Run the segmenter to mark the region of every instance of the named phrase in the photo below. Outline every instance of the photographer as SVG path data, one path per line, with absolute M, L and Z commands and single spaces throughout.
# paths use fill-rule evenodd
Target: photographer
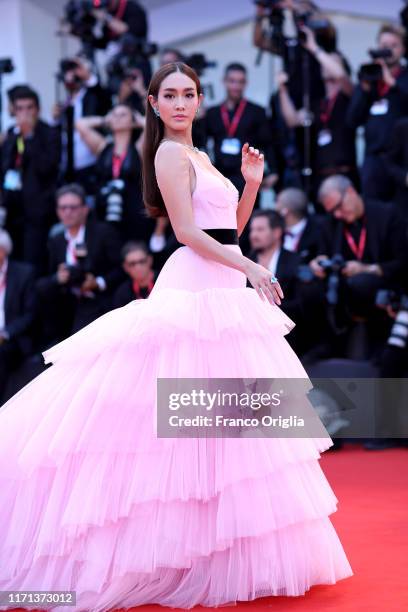
M 106 90 L 102 88 L 88 61 L 82 58 L 78 57 L 61 61 L 60 73 L 67 95 L 65 102 L 54 106 L 53 115 L 54 120 L 61 130 L 63 146 L 63 157 L 61 166 L 62 176 L 62 181 L 74 180 L 82 184 L 88 193 L 93 193 L 95 188 L 93 181 L 94 166 L 96 160 L 95 156 L 75 128 L 75 122 L 82 117 L 106 114 L 111 106 L 110 96 Z
M 48 232 L 55 219 L 53 196 L 56 186 L 61 150 L 60 137 L 58 131 L 40 119 L 40 105 L 37 93 L 26 87 L 21 87 L 12 95 L 15 126 L 9 129 L 2 146 L 1 157 L 3 184 L 3 205 L 6 210 L 6 228 L 14 242 L 13 258 L 30 263 L 36 268 L 37 274 L 43 273 L 46 267 L 46 243 Z
M 318 256 L 310 262 L 311 269 L 318 278 L 328 279 L 332 305 L 338 309 L 347 322 L 362 318 L 372 325 L 372 340 L 383 341 L 388 329 L 388 323 L 375 304 L 375 297 L 378 290 L 384 288 L 399 288 L 404 267 L 407 248 L 404 226 L 398 213 L 392 204 L 365 201 L 357 192 L 348 178 L 338 175 L 326 179 L 322 184 L 319 191 L 319 199 L 329 216 L 323 222 Z
M 135 111 L 142 114 L 145 114 L 147 99 L 147 90 L 144 83 L 143 75 L 140 69 L 136 68 L 129 68 L 125 73 L 122 80 L 120 82 L 117 99 L 117 104 L 124 104 L 130 106 Z
M 128 277 L 117 289 L 113 297 L 113 308 L 121 307 L 136 299 L 146 299 L 149 295 L 153 288 L 157 275 L 153 267 L 153 258 L 144 242 L 126 242 L 121 251 L 123 269 Z
M 49 262 L 49 275 L 38 280 L 37 285 L 40 301 L 40 314 L 42 319 L 44 343 L 49 345 L 70 335 L 89 323 L 105 312 L 110 309 L 112 292 L 124 278 L 124 274 L 120 267 L 120 245 L 115 234 L 109 225 L 97 221 L 91 217 L 85 198 L 85 192 L 79 184 L 69 184 L 59 189 L 56 196 L 57 202 L 57 213 L 64 229 L 48 240 Z
M 326 53 L 323 62 L 324 66 L 335 71 L 338 65 L 337 57 L 334 53 L 336 49 L 336 32 L 333 26 L 327 18 L 314 3 L 303 0 L 266 0 L 258 3 L 253 38 L 254 45 L 260 49 L 265 50 L 282 57 L 284 64 L 284 70 L 288 75 L 289 91 L 296 108 L 301 108 L 304 103 L 304 94 L 306 89 L 309 91 L 312 103 L 324 97 L 324 86 L 321 75 L 322 53 Z M 309 26 L 315 30 L 318 44 L 312 51 L 307 44 L 307 38 L 303 30 L 304 26 Z M 296 32 L 296 36 L 288 37 L 284 35 L 286 16 L 290 18 L 292 30 Z M 269 26 L 265 31 L 264 27 L 269 20 Z
M 96 167 L 96 176 L 99 188 L 96 203 L 96 211 L 99 219 L 109 223 L 117 231 L 121 241 L 132 240 L 142 240 L 148 242 L 155 226 L 155 221 L 146 215 L 141 192 L 141 156 L 145 118 L 139 113 L 133 112 L 131 108 L 123 104 L 119 104 L 105 117 L 91 117 L 82 119 L 77 122 L 76 127 L 84 140 L 97 158 Z M 112 141 L 101 135 L 96 129 L 105 127 L 111 131 Z M 135 140 L 135 130 L 143 133 Z
M 356 88 L 350 104 L 347 121 L 350 127 L 355 128 L 363 124 L 365 131 L 365 158 L 361 174 L 362 182 L 362 191 L 364 196 L 388 201 L 392 196 L 393 186 L 384 163 L 384 155 L 390 143 L 390 137 L 395 123 L 398 119 L 408 115 L 408 69 L 401 63 L 405 52 L 405 29 L 391 24 L 381 26 L 378 37 L 378 49 L 370 52 L 372 56 L 376 58 L 373 64 L 363 66 L 359 73 L 360 83 Z
M 326 177 L 337 174 L 347 175 L 355 183 L 358 176 L 356 161 L 355 130 L 344 126 L 353 89 L 350 77 L 350 70 L 344 59 L 339 55 L 326 53 L 323 49 L 317 52 L 317 44 L 314 32 L 307 27 L 303 28 L 307 38 L 305 48 L 316 55 L 321 66 L 322 77 L 325 87 L 325 98 L 319 101 L 315 101 L 311 109 L 311 163 L 313 182 L 313 193 L 316 194 L 320 184 Z M 297 110 L 289 92 L 287 73 L 282 73 L 278 76 L 280 109 L 288 127 L 295 128 L 304 126 L 309 118 L 306 108 Z
M 143 7 L 139 3 L 134 0 L 107 0 L 101 3 L 102 8 L 92 10 L 92 15 L 103 28 L 103 34 L 95 46 L 106 50 L 108 60 L 122 53 L 120 41 L 126 38 L 130 40 L 135 39 L 142 45 L 147 42 L 148 34 L 148 26 L 146 13 Z M 143 73 L 144 83 L 146 87 L 150 81 L 152 73 L 150 63 L 147 58 L 141 58 L 138 66 Z

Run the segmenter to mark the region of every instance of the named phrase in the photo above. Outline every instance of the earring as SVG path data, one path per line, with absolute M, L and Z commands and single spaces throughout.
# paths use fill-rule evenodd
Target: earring
M 160 114 L 159 110 L 155 107 L 153 108 L 155 115 L 159 118 L 160 118 Z
M 199 111 L 199 106 L 196 110 L 196 113 L 194 114 L 198 115 Z

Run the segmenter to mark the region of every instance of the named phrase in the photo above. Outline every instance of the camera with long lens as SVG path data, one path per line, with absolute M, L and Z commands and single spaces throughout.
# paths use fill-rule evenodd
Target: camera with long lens
M 392 51 L 386 48 L 384 49 L 372 49 L 368 52 L 372 59 L 374 60 L 373 62 L 364 64 L 360 67 L 358 74 L 359 80 L 371 83 L 376 83 L 381 80 L 383 75 L 382 70 L 382 66 L 375 62 L 375 60 L 382 59 L 386 60 L 392 57 Z
M 321 47 L 327 52 L 334 52 L 336 48 L 336 37 L 335 32 L 329 20 L 323 17 L 318 17 L 311 11 L 306 11 L 302 12 L 298 12 L 294 14 L 294 18 L 297 29 L 299 42 L 303 44 L 307 41 L 306 34 L 302 31 L 302 27 L 306 26 L 314 32 L 317 43 Z
M 147 60 L 158 52 L 158 44 L 147 42 L 145 39 L 136 37 L 130 33 L 126 33 L 121 37 L 119 42 L 120 48 L 119 52 L 108 62 L 106 69 L 108 80 L 108 88 L 113 94 L 118 93 L 122 81 L 131 74 L 134 69 L 141 69 Z
M 217 66 L 217 62 L 207 60 L 204 54 L 200 53 L 195 53 L 185 58 L 185 63 L 189 66 L 195 70 L 199 77 L 201 77 L 206 69 L 213 68 Z
M 102 198 L 102 204 L 104 220 L 110 223 L 121 223 L 123 218 L 124 198 L 124 192 L 125 184 L 122 179 L 113 179 L 106 184 L 101 190 L 100 194 Z
M 301 27 L 308 26 L 315 34 L 316 40 L 319 45 L 328 52 L 334 51 L 336 47 L 336 40 L 335 33 L 329 20 L 323 17 L 317 17 L 313 11 L 294 11 L 294 19 L 297 31 L 297 37 L 298 43 L 303 44 L 306 42 L 306 36 Z M 276 46 L 279 48 L 285 43 L 286 39 L 283 33 L 284 15 L 284 11 L 281 6 L 281 0 L 254 0 L 255 4 L 264 8 L 268 11 L 268 15 L 269 21 L 272 31 L 271 37 Z
M 59 66 L 59 70 L 57 74 L 58 81 L 65 82 L 65 77 L 68 72 L 75 71 L 78 67 L 78 63 L 75 59 L 69 58 L 65 58 L 60 61 Z M 82 80 L 79 76 L 74 74 L 72 81 L 73 82 L 78 84 L 82 84 Z
M 408 295 L 404 294 L 400 294 L 391 290 L 379 290 L 376 295 L 376 305 L 382 307 L 390 306 L 393 311 L 397 313 L 387 343 L 389 346 L 393 346 L 404 349 L 408 346 Z
M 97 9 L 108 9 L 110 4 L 109 0 L 69 0 L 64 8 L 64 19 L 70 26 L 72 35 L 78 37 L 84 42 L 93 42 L 95 38 L 94 33 L 94 28 L 96 24 L 96 20 L 92 12 Z
M 86 243 L 80 243 L 82 244 L 77 244 L 75 248 L 76 264 L 72 264 L 67 266 L 70 276 L 67 285 L 71 287 L 80 287 L 85 280 L 86 276 L 86 261 L 88 253 Z
M 327 281 L 326 298 L 329 304 L 334 306 L 338 304 L 339 298 L 340 273 L 346 265 L 346 261 L 341 254 L 337 254 L 329 259 L 323 259 L 318 262 L 321 267 L 327 273 Z

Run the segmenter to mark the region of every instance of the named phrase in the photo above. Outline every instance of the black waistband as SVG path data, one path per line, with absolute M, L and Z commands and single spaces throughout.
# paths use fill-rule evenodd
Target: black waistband
M 238 245 L 239 243 L 238 238 L 238 234 L 236 229 L 228 229 L 222 228 L 218 229 L 203 229 L 204 233 L 205 232 L 222 244 L 234 244 Z

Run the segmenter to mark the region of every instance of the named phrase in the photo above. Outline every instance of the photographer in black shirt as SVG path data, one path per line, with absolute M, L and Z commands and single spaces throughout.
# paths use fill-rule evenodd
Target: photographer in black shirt
M 401 61 L 405 52 L 405 30 L 399 26 L 387 24 L 381 27 L 378 37 L 378 49 L 371 52 L 371 56 L 377 57 L 380 51 L 383 56 L 376 59 L 373 64 L 364 65 L 360 71 L 360 83 L 356 88 L 350 104 L 347 121 L 350 127 L 355 128 L 363 124 L 365 130 L 365 159 L 362 171 L 362 191 L 364 196 L 387 201 L 393 196 L 393 185 L 384 163 L 384 154 L 388 148 L 393 127 L 397 120 L 408 115 L 408 71 Z
M 316 276 L 327 280 L 327 300 L 342 320 L 342 324 L 346 327 L 356 320 L 366 321 L 371 327 L 370 340 L 383 342 L 389 330 L 389 320 L 376 305 L 376 296 L 379 289 L 399 289 L 404 269 L 407 249 L 404 222 L 396 208 L 390 203 L 368 201 L 360 196 L 347 177 L 337 175 L 326 179 L 322 184 L 319 191 L 319 198 L 328 215 L 321 227 L 321 241 L 319 247 L 319 255 L 310 262 L 310 267 Z
M 311 108 L 310 118 L 306 108 L 297 110 L 289 92 L 288 74 L 282 73 L 278 74 L 280 108 L 288 128 L 301 128 L 309 119 L 311 123 L 311 161 L 313 194 L 316 194 L 320 183 L 329 176 L 337 174 L 348 175 L 355 185 L 358 178 L 356 161 L 355 130 L 344 125 L 353 91 L 349 65 L 340 54 L 330 54 L 319 48 L 313 31 L 308 28 L 304 28 L 307 39 L 305 46 L 310 52 L 315 54 L 321 65 L 322 76 L 325 87 L 325 97 L 321 100 L 314 102 Z

